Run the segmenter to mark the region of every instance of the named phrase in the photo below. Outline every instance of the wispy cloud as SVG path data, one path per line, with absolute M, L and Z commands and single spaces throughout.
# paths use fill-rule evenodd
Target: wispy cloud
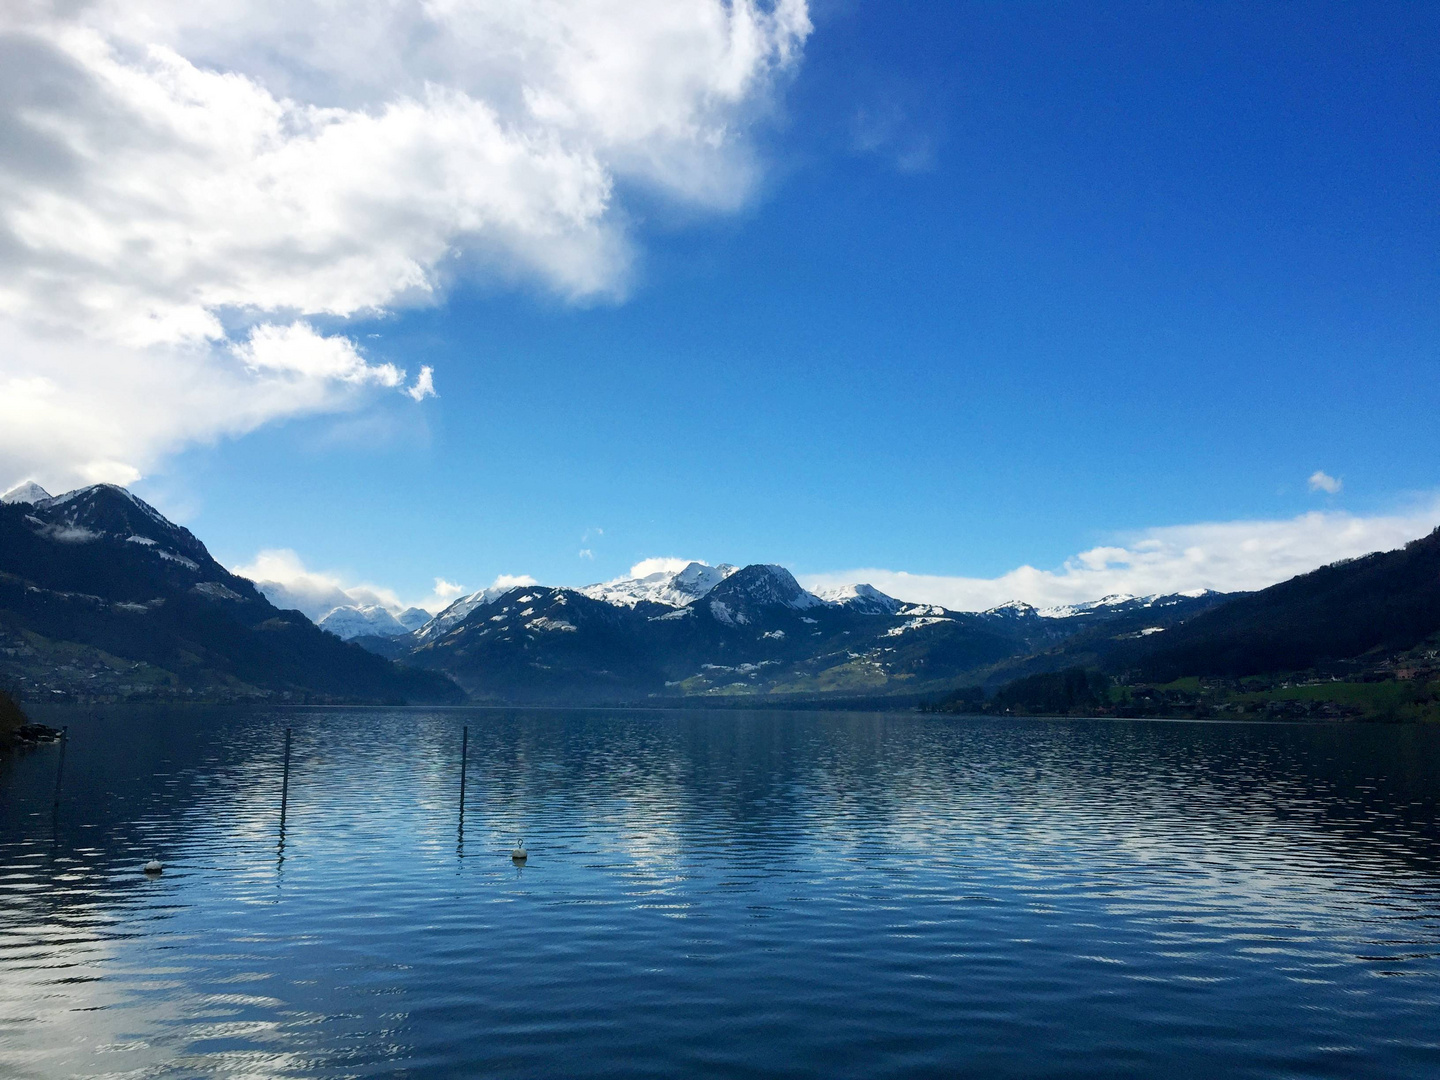
M 299 555 L 292 549 L 267 549 L 259 552 L 251 562 L 231 568 L 234 573 L 254 581 L 271 601 L 281 608 L 299 610 L 315 622 L 341 605 L 380 606 L 396 614 L 412 606 L 436 613 L 467 590 L 460 584 L 436 576 L 431 594 L 412 601 L 403 600 L 393 589 L 368 583 L 350 581 L 341 573 L 308 569 Z M 512 579 L 512 584 L 534 583 L 530 578 Z
M 434 397 L 436 376 L 428 366 L 412 376 L 390 358 L 367 355 L 343 330 L 343 320 L 436 301 L 459 275 L 531 283 L 571 300 L 619 299 L 628 287 L 635 248 L 616 190 L 638 186 L 701 209 L 726 213 L 746 201 L 760 170 L 747 133 L 781 74 L 795 65 L 811 28 L 804 0 L 540 0 L 525 4 L 383 3 L 97 0 L 81 4 L 25 3 L 0 6 L 7 76 L 0 84 L 0 375 L 0 463 L 16 477 L 33 474 L 59 490 L 76 481 L 130 481 L 181 445 L 240 434 L 289 417 L 362 407 L 380 394 Z
M 527 574 L 517 575 L 499 574 L 493 581 L 489 589 L 503 591 L 518 587 L 525 587 L 540 584 L 535 578 Z
M 915 574 L 883 568 L 864 568 L 802 576 L 801 583 L 812 590 L 863 581 L 906 601 L 942 604 L 957 610 L 984 610 L 1014 599 L 1041 606 L 1087 601 L 1118 593 L 1142 595 L 1206 589 L 1234 591 L 1259 589 L 1335 561 L 1399 546 L 1440 526 L 1440 496 L 1397 514 L 1365 517 L 1341 513 L 1311 512 L 1292 519 L 1203 523 L 1154 528 L 1121 537 L 1117 543 L 1081 552 L 1054 570 L 1025 565 L 994 578 Z
M 875 155 L 888 159 L 897 171 L 904 173 L 923 172 L 935 166 L 935 136 L 921 128 L 905 110 L 895 102 L 858 109 L 851 120 L 851 148 L 857 153 Z
M 674 557 L 652 557 L 640 561 L 632 566 L 629 572 L 629 576 L 635 578 L 641 578 L 657 573 L 675 573 L 683 569 L 693 561 L 704 561 L 678 558 Z
M 1341 479 L 1329 475 L 1321 470 L 1317 470 L 1308 479 L 1309 490 L 1313 492 L 1322 492 L 1330 494 L 1336 494 L 1342 489 L 1343 483 Z

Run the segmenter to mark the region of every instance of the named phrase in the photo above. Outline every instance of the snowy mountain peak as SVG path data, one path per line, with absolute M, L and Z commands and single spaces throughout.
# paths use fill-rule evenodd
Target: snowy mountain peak
M 685 607 L 707 594 L 717 585 L 736 572 L 737 568 L 728 564 L 713 566 L 693 560 L 680 570 L 673 572 L 663 571 L 637 578 L 622 578 L 583 587 L 577 591 L 588 597 L 619 606 L 632 608 L 642 602 L 651 602 L 677 608 Z
M 89 543 L 108 538 L 131 542 L 150 550 L 158 557 L 180 564 L 193 571 L 204 569 L 207 574 L 222 570 L 213 560 L 204 546 L 189 530 L 171 522 L 158 511 L 123 487 L 106 483 L 78 489 L 34 503 L 30 519 L 49 538 L 69 543 Z
M 33 504 L 48 500 L 52 497 L 48 492 L 33 481 L 26 481 L 14 487 L 0 496 L 0 503 L 7 504 Z
M 417 638 L 423 642 L 442 636 L 465 620 L 474 610 L 516 589 L 524 588 L 524 586 L 505 585 L 492 587 L 478 591 L 456 600 L 438 614 L 424 622 L 415 631 Z
M 400 637 L 418 629 L 430 621 L 431 615 L 422 608 L 411 607 L 397 614 L 383 606 L 378 605 L 339 605 L 320 619 L 316 625 L 346 640 L 361 636 Z
M 983 614 L 995 616 L 1015 618 L 1025 618 L 1037 614 L 1036 608 L 1020 600 L 1014 600 L 987 610 Z
M 61 519 L 67 524 L 118 533 L 127 530 L 134 535 L 149 535 L 148 530 L 157 527 L 167 533 L 182 533 L 194 543 L 199 544 L 188 531 L 172 523 L 157 510 L 124 487 L 108 484 L 96 484 L 46 499 L 40 504 L 53 517 Z
M 1040 610 L 1039 614 L 1046 618 L 1068 618 L 1091 614 L 1101 610 L 1116 611 L 1149 607 L 1159 598 L 1155 595 L 1140 597 L 1126 593 L 1105 595 L 1100 600 L 1050 607 Z
M 389 610 L 379 605 L 349 605 L 335 608 L 319 620 L 317 625 L 322 629 L 329 631 L 346 640 L 365 635 L 396 637 L 408 632 Z
M 840 586 L 816 591 L 816 595 L 828 604 L 865 614 L 894 614 L 904 606 L 902 602 L 882 592 L 871 585 L 860 583 Z
M 717 603 L 723 605 L 733 616 L 750 608 L 783 607 L 795 610 L 805 610 L 826 605 L 825 601 L 802 588 L 790 572 L 783 567 L 771 564 L 752 564 L 730 575 L 709 593 L 712 611 Z
M 723 563 L 713 567 L 701 562 L 693 561 L 673 576 L 673 587 L 678 591 L 695 598 L 702 596 L 728 577 L 738 571 L 738 567 Z

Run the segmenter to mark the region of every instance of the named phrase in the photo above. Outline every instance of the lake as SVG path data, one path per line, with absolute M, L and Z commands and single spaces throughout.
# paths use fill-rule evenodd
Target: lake
M 44 716 L 71 725 L 56 804 L 57 745 L 0 762 L 0 1074 L 9 1077 L 641 1077 L 1440 1076 L 1440 730 L 1415 727 L 1020 720 L 896 714 L 368 709 L 161 710 L 130 707 Z M 284 834 L 279 833 L 284 728 L 294 732 Z M 462 726 L 469 726 L 465 814 L 458 816 Z M 531 856 L 518 868 L 508 854 L 522 836 Z M 159 878 L 139 872 L 153 855 L 167 864 Z

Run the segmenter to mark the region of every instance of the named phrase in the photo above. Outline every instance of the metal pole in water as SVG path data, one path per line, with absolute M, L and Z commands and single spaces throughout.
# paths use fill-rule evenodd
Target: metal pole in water
M 60 803 L 64 761 L 65 761 L 65 751 L 68 744 L 68 725 L 61 728 L 60 746 L 55 787 L 52 810 L 52 819 L 57 820 Z
M 463 830 L 463 820 L 465 801 L 466 777 L 468 753 L 468 724 L 462 728 L 462 755 L 460 785 L 459 816 L 461 829 Z
M 283 836 L 285 825 L 288 796 L 288 781 L 290 769 L 291 743 L 292 730 L 288 726 L 285 730 L 282 788 L 282 799 L 280 821 L 280 829 L 283 843 Z

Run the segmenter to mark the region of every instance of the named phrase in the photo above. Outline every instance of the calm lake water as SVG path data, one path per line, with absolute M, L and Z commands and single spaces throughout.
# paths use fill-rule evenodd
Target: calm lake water
M 0 1074 L 6 1077 L 703 1076 L 761 1077 L 1440 1076 L 1440 731 L 1416 728 L 1001 720 L 904 715 L 423 710 L 163 711 L 117 709 L 73 716 L 56 812 L 57 746 L 0 763 Z M 295 729 L 286 829 L 279 838 L 282 730 Z M 464 832 L 458 822 L 461 727 L 470 725 Z M 522 835 L 532 855 L 517 869 L 508 852 Z M 138 872 L 152 855 L 167 863 L 157 880 Z

